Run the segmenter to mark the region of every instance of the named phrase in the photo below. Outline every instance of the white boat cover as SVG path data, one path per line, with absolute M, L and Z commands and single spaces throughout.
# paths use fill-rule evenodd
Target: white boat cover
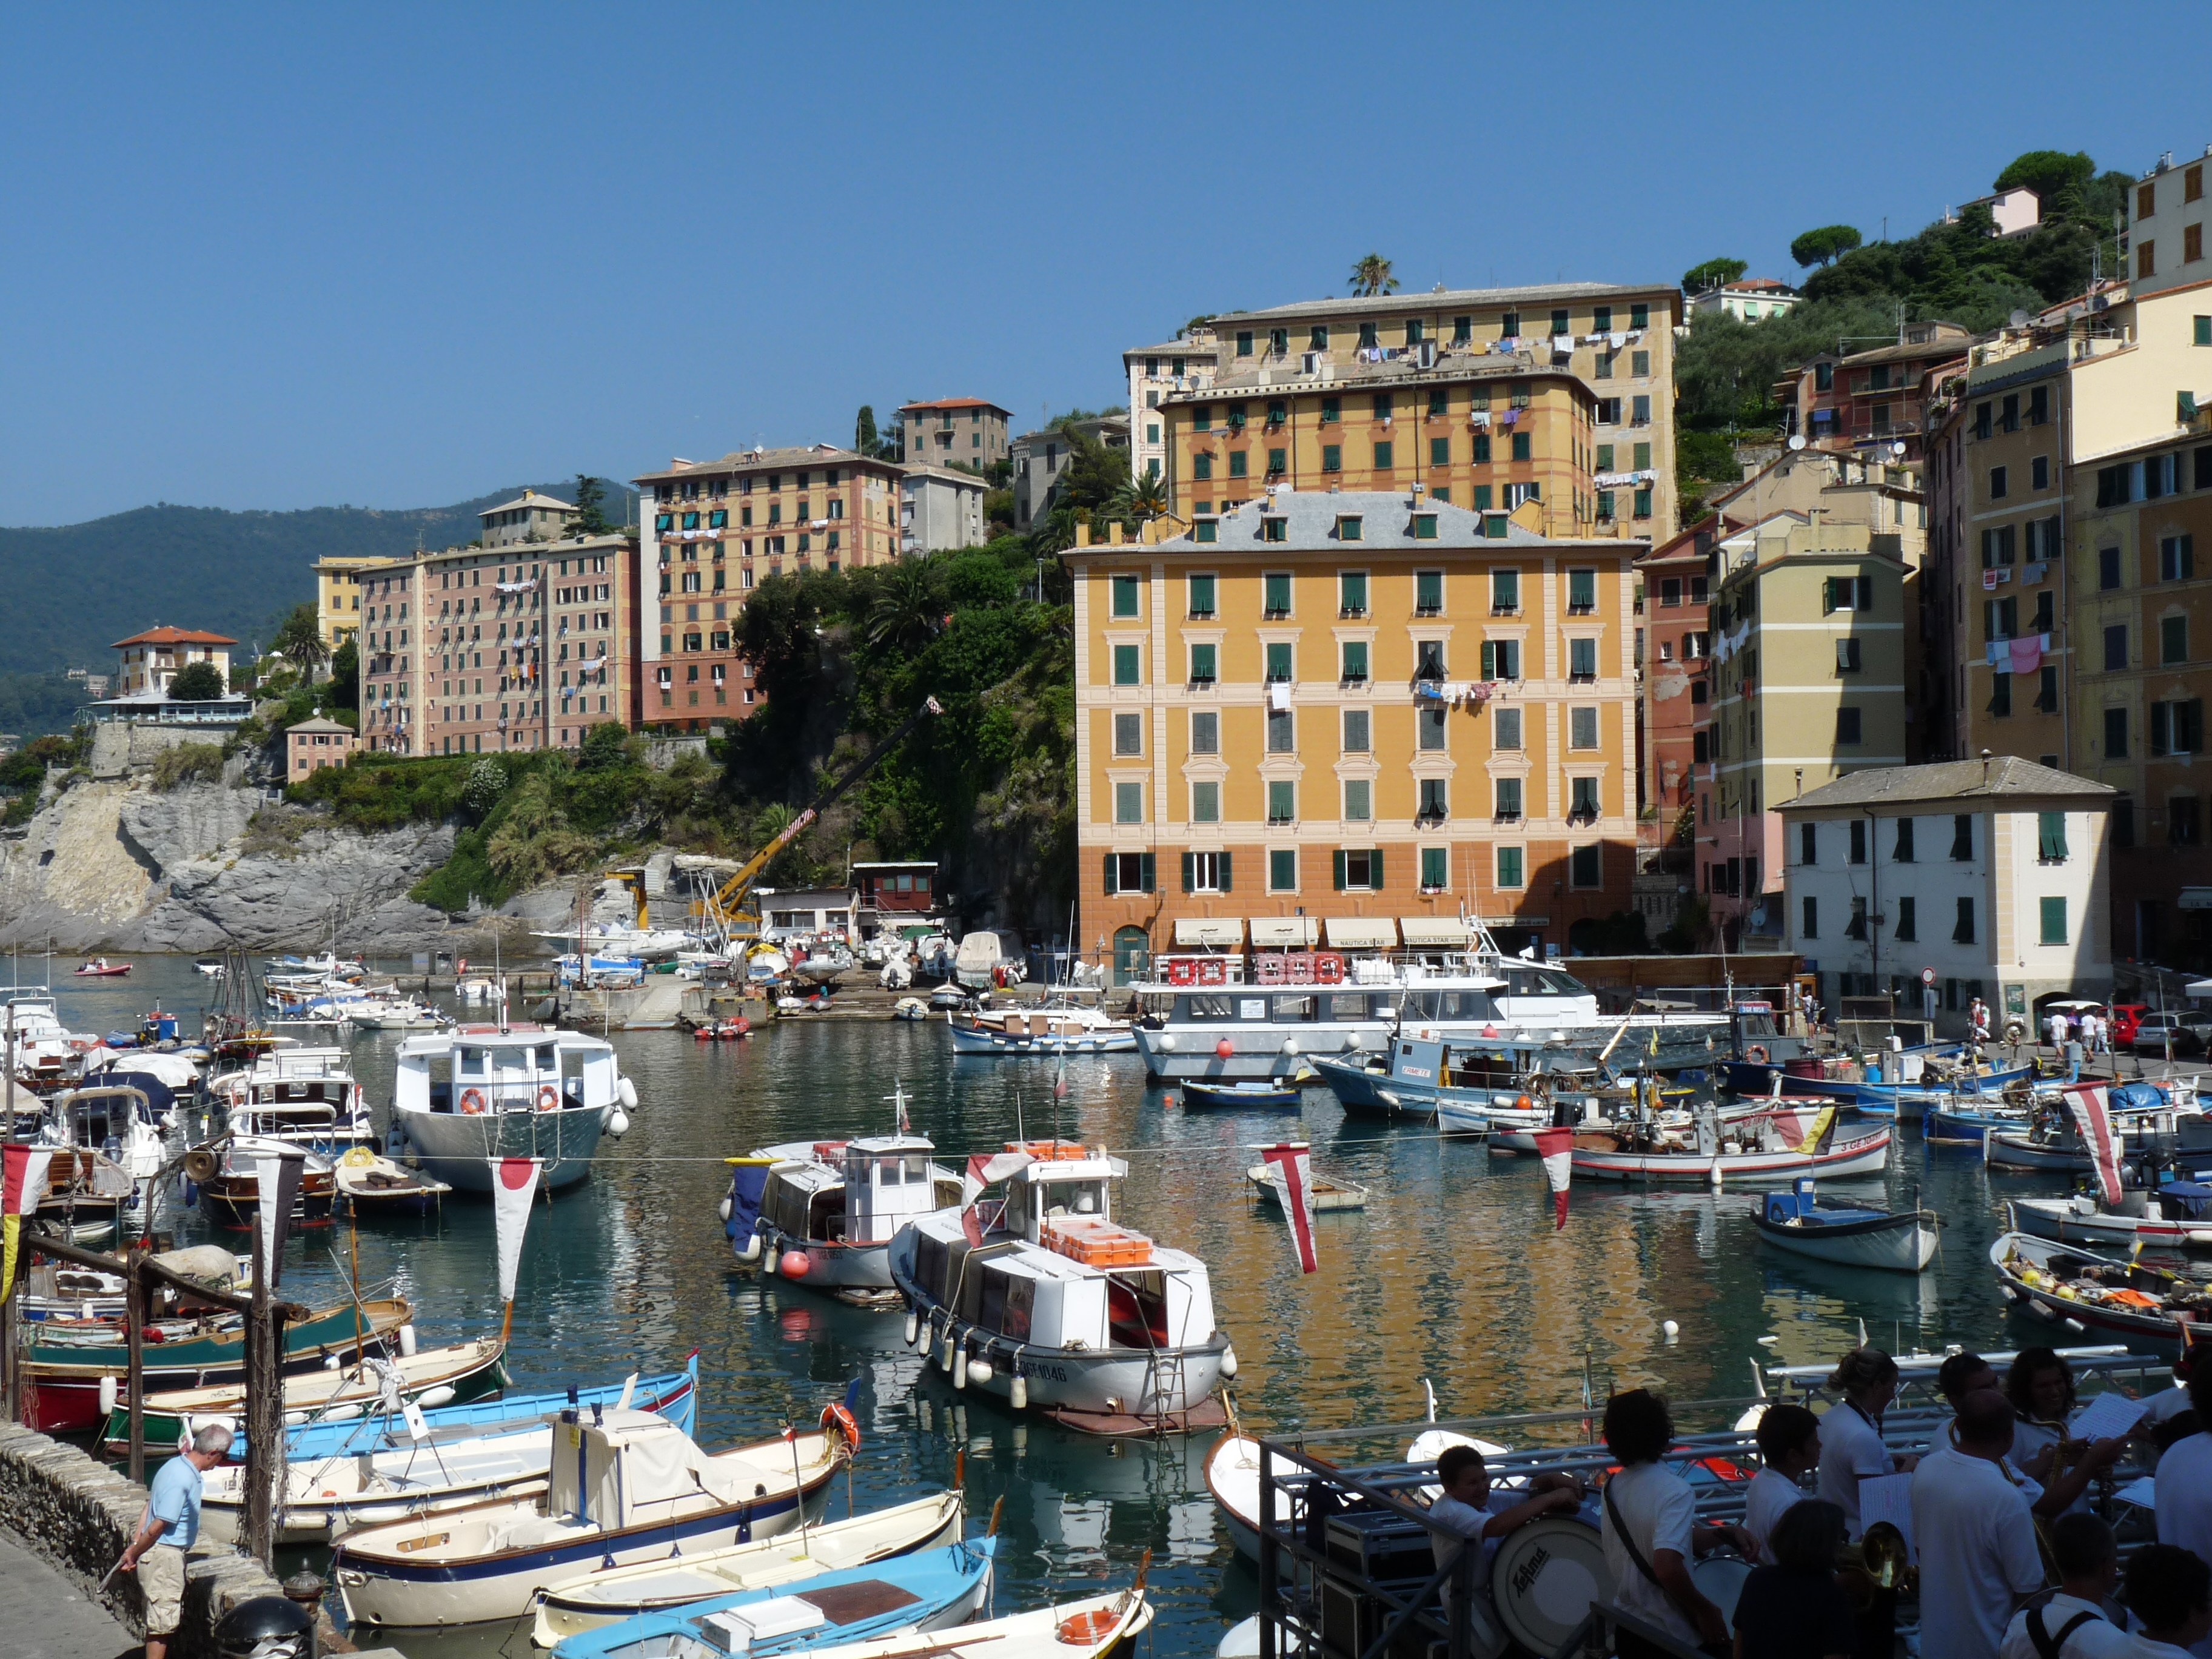
M 610 1409 L 603 1424 L 554 1425 L 549 1514 L 574 1514 L 580 1485 L 589 1495 L 588 1516 L 602 1527 L 618 1528 L 666 1511 L 668 1502 L 703 1490 L 722 1503 L 740 1501 L 755 1471 L 738 1459 L 712 1459 L 676 1425 L 653 1413 Z
M 1400 919 L 1399 927 L 1407 946 L 1437 945 L 1463 948 L 1469 943 L 1470 931 L 1468 924 L 1456 917 L 1406 917 Z
M 1177 945 L 1218 946 L 1233 947 L 1242 944 L 1245 926 L 1240 918 L 1178 917 L 1175 923 L 1175 941 Z
M 1389 918 L 1331 918 L 1325 920 L 1327 942 L 1330 947 L 1339 949 L 1389 949 L 1397 943 L 1397 926 Z
M 1316 943 L 1318 933 L 1318 921 L 1313 917 L 1253 917 L 1249 922 L 1251 942 L 1255 947 L 1310 947 Z

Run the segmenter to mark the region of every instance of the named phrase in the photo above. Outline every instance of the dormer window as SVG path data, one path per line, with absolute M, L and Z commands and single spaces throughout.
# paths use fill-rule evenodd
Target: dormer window
M 1212 544 L 1218 541 L 1218 520 L 1210 518 L 1195 520 L 1193 527 L 1193 538 L 1195 543 Z
M 1363 539 L 1363 517 L 1357 514 L 1340 514 L 1337 521 L 1339 538 L 1345 541 L 1358 541 Z
M 1262 540 L 1268 542 L 1281 543 L 1287 541 L 1287 518 L 1280 516 L 1264 516 L 1262 520 Z
M 1437 518 L 1434 513 L 1419 513 L 1413 515 L 1413 533 L 1415 539 L 1436 539 L 1437 535 Z

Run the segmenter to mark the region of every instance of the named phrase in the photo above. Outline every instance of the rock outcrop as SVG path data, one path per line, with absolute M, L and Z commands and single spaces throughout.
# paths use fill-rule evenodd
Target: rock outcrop
M 447 826 L 411 826 L 374 836 L 333 829 L 322 815 L 264 800 L 259 792 L 202 782 L 158 793 L 142 775 L 80 782 L 55 797 L 34 816 L 21 838 L 0 842 L 0 943 L 79 950 L 207 951 L 230 945 L 255 949 L 325 945 L 379 954 L 463 944 L 466 938 L 443 913 L 406 898 L 410 888 L 451 854 L 455 833 Z

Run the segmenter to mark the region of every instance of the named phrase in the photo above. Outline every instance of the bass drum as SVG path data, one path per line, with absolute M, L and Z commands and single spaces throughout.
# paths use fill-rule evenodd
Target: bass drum
M 1538 1654 L 1553 1654 L 1573 1635 L 1595 1602 L 1613 1599 L 1616 1586 L 1605 1560 L 1596 1511 L 1593 1505 L 1574 1517 L 1547 1516 L 1509 1534 L 1498 1547 L 1491 1580 L 1493 1604 L 1504 1631 L 1524 1648 Z
M 1691 1566 L 1691 1578 L 1697 1589 L 1718 1607 L 1725 1620 L 1733 1628 L 1735 1610 L 1744 1583 L 1753 1570 L 1755 1564 L 1730 1551 L 1719 1550 L 1698 1559 Z

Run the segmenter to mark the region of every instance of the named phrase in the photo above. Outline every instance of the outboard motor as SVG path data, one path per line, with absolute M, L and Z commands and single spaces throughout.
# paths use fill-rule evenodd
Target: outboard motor
M 1710 1103 L 1701 1103 L 1694 1111 L 1694 1128 L 1697 1151 L 1699 1155 L 1711 1156 L 1719 1153 L 1721 1142 L 1720 1129 L 1717 1109 Z

